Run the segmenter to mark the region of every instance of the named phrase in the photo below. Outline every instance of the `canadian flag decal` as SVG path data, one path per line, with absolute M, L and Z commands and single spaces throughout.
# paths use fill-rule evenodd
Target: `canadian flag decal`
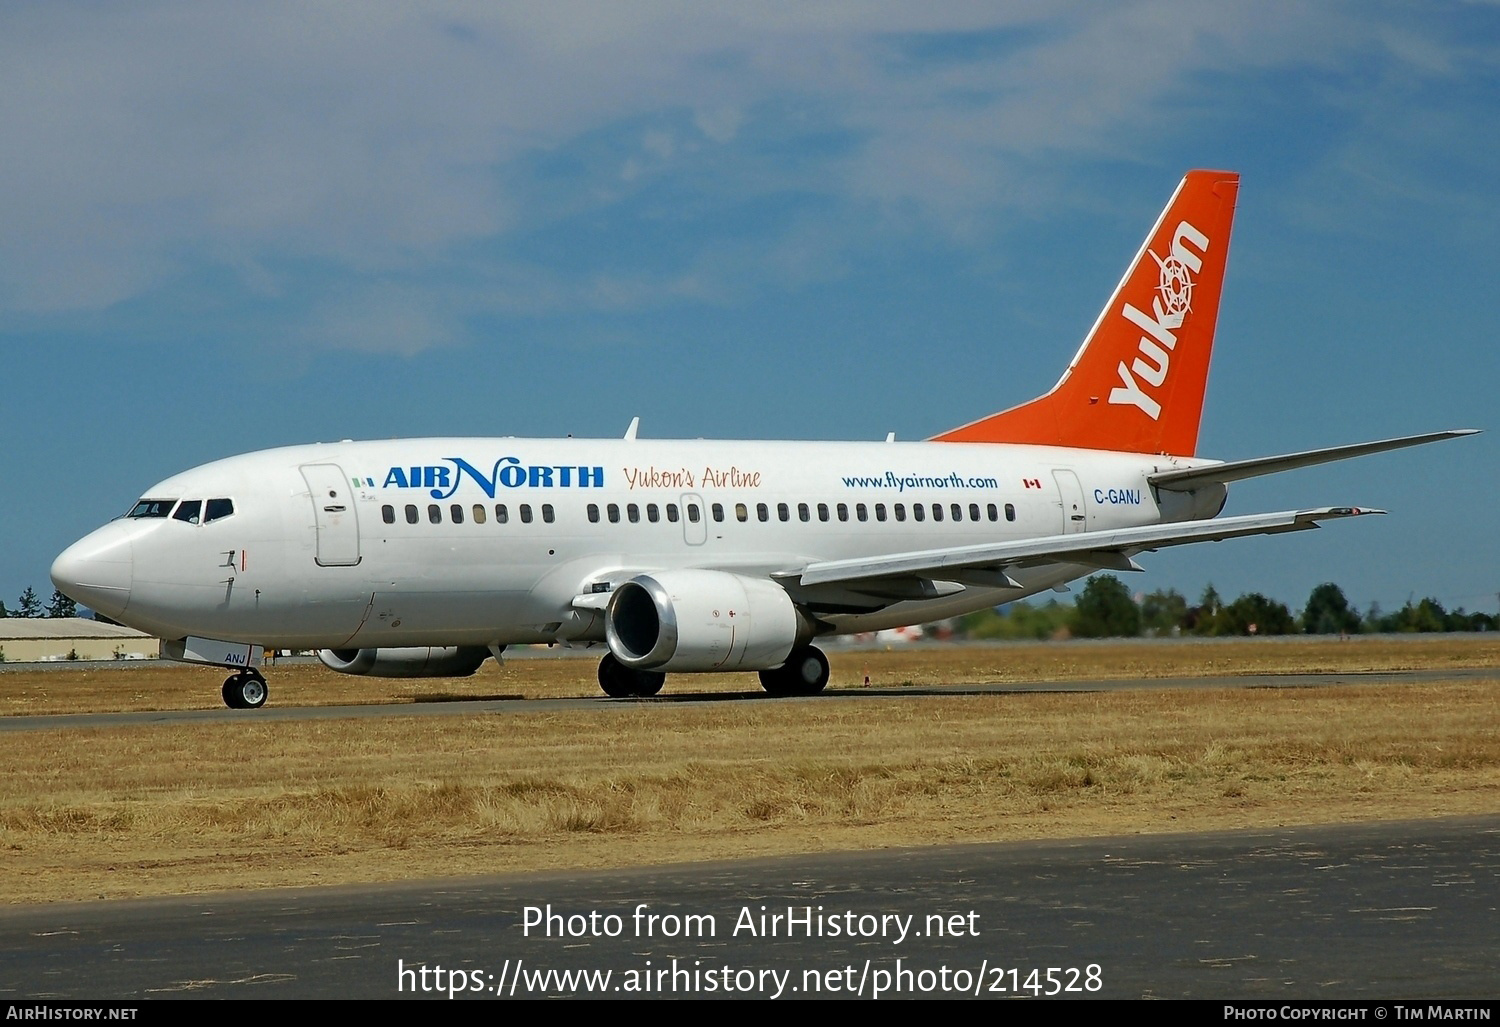
M 1042 487 L 1039 479 L 1033 478 L 1023 478 L 1022 481 L 1023 486 L 1028 489 L 1039 489 Z

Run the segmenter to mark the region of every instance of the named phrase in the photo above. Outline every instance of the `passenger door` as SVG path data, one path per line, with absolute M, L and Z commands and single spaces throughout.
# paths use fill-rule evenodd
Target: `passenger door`
M 315 520 L 317 544 L 316 564 L 326 567 L 357 565 L 361 559 L 359 532 L 350 481 L 338 466 L 333 464 L 302 465 L 300 470 L 309 487 Z

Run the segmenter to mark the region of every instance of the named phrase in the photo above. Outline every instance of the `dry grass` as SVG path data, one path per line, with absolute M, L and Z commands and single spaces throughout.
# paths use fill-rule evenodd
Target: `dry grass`
M 716 704 L 615 704 L 597 711 L 258 723 L 252 714 L 221 724 L 9 733 L 0 762 L 0 845 L 8 864 L 0 901 L 14 902 L 374 880 L 557 867 L 591 867 L 805 851 L 1494 812 L 1500 792 L 1500 716 L 1490 682 L 1271 690 L 1189 690 Z M 921 677 L 926 654 L 869 655 L 878 684 Z M 1148 661 L 1140 646 L 1100 658 L 1109 647 L 1059 647 L 1060 657 L 1026 648 L 997 650 L 1041 663 L 1091 649 L 1097 658 Z M 1160 647 L 1182 651 L 1180 667 L 1248 658 L 1231 647 Z M 1494 654 L 1421 647 L 1421 662 L 1465 667 Z M 1359 657 L 1373 669 L 1415 659 L 1412 643 L 1392 643 L 1399 652 L 1370 649 Z M 1269 654 L 1304 671 L 1322 654 Z M 29 687 L 57 690 L 55 673 L 26 675 Z M 366 691 L 411 691 L 407 682 L 361 682 Z M 560 660 L 554 672 L 592 675 L 592 665 Z M 123 684 L 137 672 L 95 672 Z M 506 673 L 542 664 L 517 660 Z

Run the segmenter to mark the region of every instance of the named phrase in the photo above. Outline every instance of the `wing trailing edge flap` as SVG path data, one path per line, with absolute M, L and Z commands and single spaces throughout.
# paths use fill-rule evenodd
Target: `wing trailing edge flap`
M 1480 433 L 1474 429 L 1459 429 L 1259 458 L 1210 464 L 1196 467 L 1162 471 L 1149 475 L 1148 482 L 1154 487 L 1171 491 L 1191 491 L 1209 483 L 1224 483 L 1382 452 Z
M 1381 510 L 1349 507 L 1329 507 L 1050 536 L 1033 539 L 922 551 L 869 558 L 817 562 L 779 577 L 804 587 L 835 585 L 872 595 L 890 593 L 896 599 L 900 581 L 918 579 L 916 589 L 941 588 L 950 583 L 989 588 L 1020 587 L 1006 569 L 1043 564 L 1078 564 L 1116 570 L 1140 570 L 1132 557 L 1139 552 L 1179 545 L 1316 528 L 1321 520 L 1385 513 Z

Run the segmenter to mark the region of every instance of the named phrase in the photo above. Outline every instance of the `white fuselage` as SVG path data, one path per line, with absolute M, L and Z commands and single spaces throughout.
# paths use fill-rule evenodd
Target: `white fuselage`
M 167 639 L 194 635 L 287 648 L 439 646 L 602 640 L 599 612 L 574 599 L 646 571 L 701 567 L 757 577 L 791 573 L 811 563 L 1212 517 L 1224 494 L 1153 493 L 1148 473 L 1206 462 L 1078 449 L 993 444 L 606 440 L 502 438 L 346 442 L 270 450 L 214 462 L 166 479 L 143 496 L 164 501 L 153 516 L 124 517 L 98 529 L 59 557 L 57 567 L 99 612 Z M 971 587 L 933 599 L 817 611 L 825 631 L 872 631 L 946 617 L 1029 595 L 1092 572 L 1091 566 L 1052 563 L 1015 569 L 1016 588 Z M 233 512 L 210 519 L 174 502 L 228 500 Z

